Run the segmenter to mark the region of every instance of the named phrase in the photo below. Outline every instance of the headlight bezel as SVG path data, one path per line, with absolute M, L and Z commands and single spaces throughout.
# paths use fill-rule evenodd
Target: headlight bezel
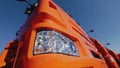
M 46 54 L 61 54 L 75 56 L 80 56 L 76 43 L 71 39 L 67 36 L 60 32 L 53 30 L 38 30 L 36 33 L 35 39 L 34 42 L 33 55 L 37 55 Z M 42 32 L 55 32 L 53 33 L 58 34 L 59 37 L 59 35 L 64 38 L 66 38 L 63 40 L 68 39 L 66 40 L 72 44 L 68 45 L 69 46 L 73 46 L 71 48 L 75 50 L 72 50 L 76 52 L 70 53 L 60 52 L 56 50 L 57 51 L 53 50 L 54 51 L 48 51 L 44 52 L 44 51 L 40 53 L 35 53 L 35 49 L 37 45 L 36 43 L 38 43 L 36 41 L 38 37 L 37 38 L 38 34 L 39 33 Z M 58 38 L 55 34 L 55 38 L 56 37 L 60 40 L 62 39 Z M 61 45 L 65 47 L 65 46 L 61 44 Z M 45 40 L 43 40 L 44 43 Z M 54 43 L 58 44 L 56 42 Z M 43 43 L 41 44 L 45 45 Z M 49 44 L 48 46 L 50 46 Z M 55 45 L 57 46 L 59 45 Z M 55 47 L 53 48 L 55 49 Z M 57 41 L 58 43 L 58 40 Z M 54 41 L 53 40 L 53 42 L 54 42 Z M 59 40 L 59 42 L 60 42 L 60 41 Z M 62 42 L 61 41 L 61 43 L 62 43 Z M 52 44 L 52 46 L 53 46 L 53 45 Z M 67 45 L 66 44 L 66 46 L 67 46 Z M 69 50 L 69 49 L 68 48 L 68 50 Z M 74 53 L 76 54 L 73 54 Z

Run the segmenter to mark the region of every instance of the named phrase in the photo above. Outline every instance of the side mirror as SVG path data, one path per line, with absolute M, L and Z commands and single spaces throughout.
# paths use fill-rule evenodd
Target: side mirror
M 37 4 L 38 0 L 37 1 L 36 3 L 32 4 L 26 0 L 18 0 L 16 1 L 23 2 L 24 2 L 28 4 L 30 6 L 26 8 L 25 13 L 25 14 L 30 15 L 34 10 L 38 4 L 38 2 Z

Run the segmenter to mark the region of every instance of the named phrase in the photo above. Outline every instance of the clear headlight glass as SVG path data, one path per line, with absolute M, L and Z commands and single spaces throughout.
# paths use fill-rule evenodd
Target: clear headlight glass
M 38 54 L 49 53 L 55 53 L 66 54 L 75 56 L 79 56 L 78 50 L 77 50 L 76 46 L 73 41 L 59 33 L 55 31 L 49 30 L 44 30 L 46 31 L 41 31 L 37 32 L 35 43 L 34 48 L 34 55 Z

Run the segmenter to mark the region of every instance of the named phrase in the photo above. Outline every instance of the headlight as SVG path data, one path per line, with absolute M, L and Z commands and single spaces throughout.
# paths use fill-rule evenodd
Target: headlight
M 55 31 L 49 30 L 44 30 L 46 31 L 41 31 L 37 32 L 35 43 L 34 48 L 34 52 L 35 56 L 36 54 L 51 53 L 57 53 L 66 54 L 70 55 L 79 56 L 79 54 L 77 49 L 74 43 L 73 42 L 73 41 L 59 33 Z

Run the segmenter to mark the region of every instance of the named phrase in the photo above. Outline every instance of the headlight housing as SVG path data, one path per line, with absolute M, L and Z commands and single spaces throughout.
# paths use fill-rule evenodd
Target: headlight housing
M 45 31 L 41 31 L 37 32 L 36 37 L 36 38 L 34 46 L 34 53 L 33 51 L 34 55 L 39 54 L 54 53 L 66 54 L 75 56 L 79 56 L 78 50 L 77 50 L 76 46 L 73 41 L 61 34 L 55 31 L 51 30 L 43 30 Z

